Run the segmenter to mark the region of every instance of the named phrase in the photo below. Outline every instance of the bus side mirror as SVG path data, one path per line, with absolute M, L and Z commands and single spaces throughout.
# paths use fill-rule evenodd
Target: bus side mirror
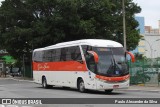
M 127 51 L 126 53 L 130 55 L 132 63 L 133 62 L 134 64 L 135 60 L 135 57 L 133 53 L 132 55 L 132 53 Z
M 97 64 L 99 60 L 98 54 L 96 52 L 92 51 L 86 51 L 94 57 L 95 64 L 96 63 Z

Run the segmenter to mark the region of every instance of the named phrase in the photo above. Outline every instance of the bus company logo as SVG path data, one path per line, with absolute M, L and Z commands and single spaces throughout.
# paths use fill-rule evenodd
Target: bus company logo
M 2 99 L 2 104 L 11 104 L 11 99 Z
M 49 69 L 49 67 L 47 63 L 43 64 L 38 64 L 38 70 L 44 70 Z

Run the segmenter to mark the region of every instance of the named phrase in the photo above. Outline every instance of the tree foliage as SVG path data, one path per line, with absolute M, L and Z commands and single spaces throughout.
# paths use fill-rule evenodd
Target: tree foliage
M 11 65 L 15 63 L 16 63 L 16 61 L 12 56 L 6 55 L 2 57 L 0 57 L 0 59 L 3 59 L 7 65 Z
M 123 44 L 123 34 L 122 11 L 122 0 L 4 0 L 0 8 L 0 39 L 1 45 L 5 47 L 10 54 L 17 58 L 21 58 L 24 54 L 28 55 L 33 49 L 46 46 L 55 44 L 55 43 L 68 41 L 81 39 L 94 38 L 109 39 L 117 41 Z M 136 29 L 138 25 L 137 21 L 135 21 L 134 16 L 135 13 L 139 13 L 141 11 L 140 7 L 131 0 L 125 0 L 126 19 L 127 35 L 127 49 L 130 50 L 134 49 L 138 45 L 139 39 L 139 31 Z M 114 33 L 117 36 L 113 36 Z

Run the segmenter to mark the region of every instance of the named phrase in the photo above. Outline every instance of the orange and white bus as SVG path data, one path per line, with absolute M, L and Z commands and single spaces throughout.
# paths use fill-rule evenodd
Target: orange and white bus
M 33 78 L 35 82 L 41 84 L 45 88 L 56 85 L 59 86 L 77 88 L 80 92 L 84 92 L 88 89 L 95 90 L 103 90 L 107 92 L 111 92 L 114 89 L 121 88 L 125 88 L 129 87 L 129 77 L 130 77 L 126 59 L 126 54 L 130 55 L 133 62 L 134 62 L 134 55 L 129 52 L 125 52 L 123 47 L 121 44 L 114 41 L 109 40 L 95 39 L 83 39 L 85 40 L 80 40 L 68 42 L 60 43 L 50 46 L 42 48 L 36 49 L 33 52 Z

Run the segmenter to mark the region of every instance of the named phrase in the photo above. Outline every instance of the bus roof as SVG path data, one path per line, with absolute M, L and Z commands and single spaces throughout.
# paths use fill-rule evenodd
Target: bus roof
M 96 47 L 123 47 L 122 44 L 119 43 L 111 40 L 97 39 L 81 39 L 83 40 L 78 40 L 74 41 L 64 42 L 49 46 L 43 48 L 35 49 L 38 51 L 39 50 L 43 50 L 44 49 L 45 50 L 46 49 L 59 48 L 72 46 L 83 45 L 88 45 Z

